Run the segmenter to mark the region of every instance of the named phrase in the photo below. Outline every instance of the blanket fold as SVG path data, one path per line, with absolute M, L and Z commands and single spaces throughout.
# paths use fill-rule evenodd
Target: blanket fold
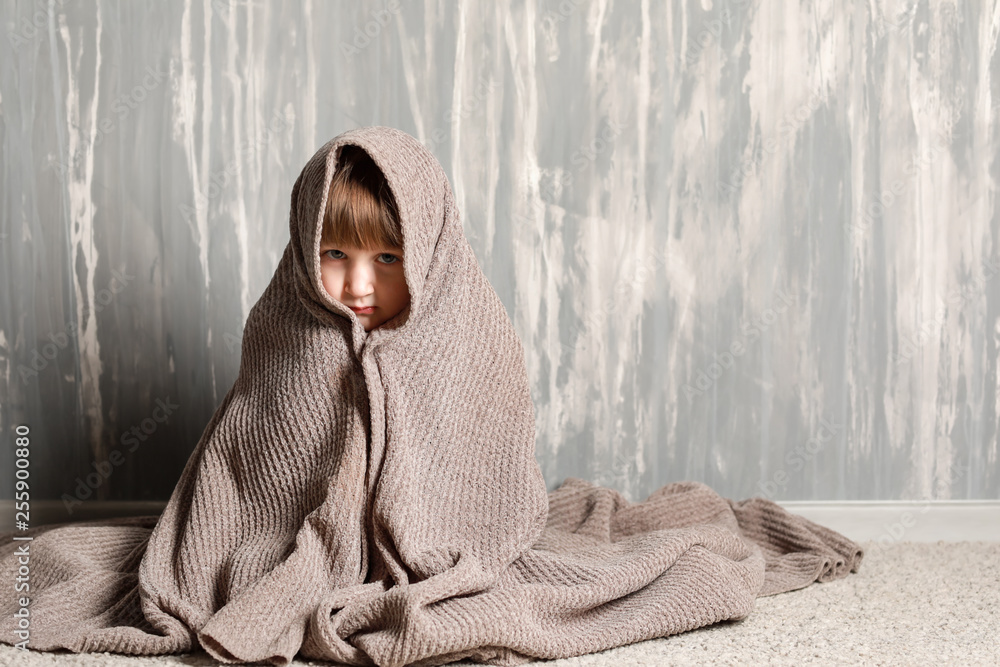
M 534 412 L 521 342 L 465 237 L 450 185 L 437 159 L 413 137 L 391 127 L 363 127 L 340 134 L 315 153 L 293 185 L 289 217 L 290 239 L 275 274 L 246 319 L 239 374 L 198 441 L 161 515 L 42 526 L 0 537 L 0 576 L 11 582 L 19 571 L 17 549 L 30 544 L 30 648 L 146 655 L 204 650 L 222 662 L 262 662 L 285 666 L 296 656 L 355 665 L 439 665 L 465 658 L 498 666 L 580 655 L 748 616 L 757 597 L 784 592 L 857 572 L 863 554 L 856 542 L 760 498 L 732 502 L 699 482 L 673 482 L 634 504 L 615 491 L 572 476 L 549 492 L 536 459 Z M 323 289 L 320 267 L 321 222 L 343 147 L 358 146 L 379 166 L 398 206 L 409 307 L 368 332 L 357 315 Z M 25 640 L 17 595 L 0 595 L 0 640 L 13 645 Z

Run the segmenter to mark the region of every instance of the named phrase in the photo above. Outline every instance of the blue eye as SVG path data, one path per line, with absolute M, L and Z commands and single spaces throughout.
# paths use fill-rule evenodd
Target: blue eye
M 346 255 L 341 251 L 337 249 L 329 249 L 321 253 L 321 255 L 327 257 L 332 260 L 338 260 L 346 257 Z M 384 264 L 391 265 L 400 262 L 401 258 L 390 253 L 382 253 L 378 256 Z M 331 253 L 337 253 L 335 255 Z

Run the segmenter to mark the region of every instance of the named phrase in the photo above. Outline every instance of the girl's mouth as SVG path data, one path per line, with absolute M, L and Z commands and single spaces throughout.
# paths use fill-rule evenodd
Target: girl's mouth
M 374 312 L 375 307 L 358 308 L 350 307 L 357 314 L 370 314 Z

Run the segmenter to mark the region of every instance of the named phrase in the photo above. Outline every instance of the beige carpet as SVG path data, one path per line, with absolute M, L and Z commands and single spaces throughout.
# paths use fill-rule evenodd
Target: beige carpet
M 758 600 L 755 611 L 744 621 L 723 623 L 679 635 L 625 646 L 596 654 L 540 663 L 551 667 L 621 665 L 1000 665 L 1000 543 L 969 542 L 941 543 L 864 544 L 866 553 L 860 572 L 844 579 Z M 0 644 L 0 664 L 33 667 L 37 665 L 121 665 L 218 665 L 204 652 L 147 658 L 105 654 L 25 652 Z M 331 664 L 301 660 L 293 665 Z M 475 663 L 457 662 L 452 665 L 469 665 Z

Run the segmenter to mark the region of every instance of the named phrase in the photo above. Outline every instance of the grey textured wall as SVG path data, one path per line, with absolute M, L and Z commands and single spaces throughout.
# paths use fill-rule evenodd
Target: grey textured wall
M 997 206 L 1000 138 L 1000 2 L 839 1 L 407 3 L 274 2 L 266 1 L 76 2 L 4 2 L 0 46 L 1 206 L 0 368 L 3 388 L 0 496 L 13 498 L 13 428 L 30 425 L 32 498 L 166 499 L 212 413 L 238 372 L 242 323 L 271 276 L 286 242 L 290 188 L 305 161 L 326 140 L 357 125 L 386 124 L 411 132 L 434 151 L 451 177 L 469 239 L 524 341 L 537 416 L 537 455 L 551 490 L 570 474 L 613 486 L 636 501 L 671 480 L 700 479 L 731 498 L 758 494 L 777 499 L 986 499 L 1000 496 L 997 453 L 1000 412 L 1000 210 Z M 90 490 L 80 483 L 100 467 L 111 473 Z

